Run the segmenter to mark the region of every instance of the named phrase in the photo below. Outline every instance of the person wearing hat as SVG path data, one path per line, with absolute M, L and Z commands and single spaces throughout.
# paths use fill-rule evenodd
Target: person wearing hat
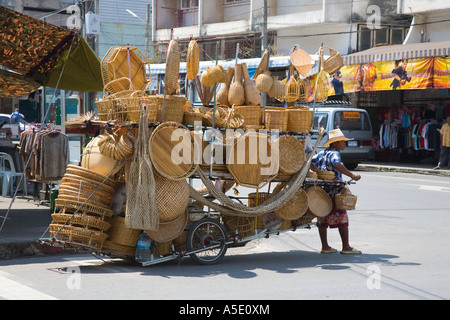
M 315 171 L 322 170 L 327 171 L 331 171 L 335 173 L 336 180 L 343 181 L 342 175 L 345 175 L 356 181 L 360 180 L 361 176 L 358 174 L 350 172 L 341 161 L 340 151 L 345 149 L 346 145 L 346 141 L 353 140 L 353 139 L 346 138 L 340 129 L 335 129 L 328 132 L 329 139 L 324 145 L 326 149 L 313 156 L 311 163 L 310 170 Z M 338 251 L 328 245 L 327 238 L 327 228 L 338 228 L 342 243 L 342 254 L 361 254 L 361 251 L 352 248 L 349 243 L 348 218 L 346 210 L 337 209 L 335 205 L 334 196 L 333 194 L 333 207 L 330 213 L 325 218 L 318 218 L 318 224 L 319 234 L 322 245 L 321 253 L 333 253 Z

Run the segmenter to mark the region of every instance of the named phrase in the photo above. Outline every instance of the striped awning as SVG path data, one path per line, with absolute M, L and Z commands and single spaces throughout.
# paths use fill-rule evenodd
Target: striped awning
M 362 64 L 374 62 L 378 62 L 400 60 L 407 59 L 431 57 L 444 57 L 450 55 L 450 41 L 443 41 L 441 42 L 413 43 L 409 44 L 393 45 L 387 45 L 375 47 L 367 50 L 348 55 L 342 57 L 344 64 L 348 65 L 357 64 Z

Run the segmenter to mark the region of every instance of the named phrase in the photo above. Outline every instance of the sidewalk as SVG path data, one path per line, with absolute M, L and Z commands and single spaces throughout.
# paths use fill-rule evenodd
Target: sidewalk
M 0 259 L 7 259 L 22 256 L 66 252 L 70 249 L 64 249 L 60 247 L 53 247 L 39 243 L 39 238 L 49 238 L 48 228 L 51 221 L 51 213 L 48 205 L 40 205 L 38 200 L 33 200 L 32 196 L 24 197 L 19 195 L 12 204 L 12 197 L 0 197 L 0 228 L 3 223 L 3 227 L 0 231 Z M 415 173 L 430 175 L 450 176 L 450 170 L 434 170 L 432 165 L 403 164 L 366 162 L 358 166 L 355 171 L 379 171 L 392 172 Z M 10 205 L 11 205 L 6 221 L 3 218 L 6 214 Z

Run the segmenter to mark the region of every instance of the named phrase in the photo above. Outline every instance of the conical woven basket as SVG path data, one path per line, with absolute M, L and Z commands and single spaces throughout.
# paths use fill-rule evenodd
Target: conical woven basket
M 269 62 L 269 52 L 266 48 L 257 67 L 257 68 L 253 76 L 253 79 L 256 79 L 263 71 L 267 69 Z
M 168 222 L 176 219 L 185 212 L 189 202 L 189 186 L 186 180 L 173 180 L 164 178 L 157 174 L 155 174 L 156 198 L 160 222 Z

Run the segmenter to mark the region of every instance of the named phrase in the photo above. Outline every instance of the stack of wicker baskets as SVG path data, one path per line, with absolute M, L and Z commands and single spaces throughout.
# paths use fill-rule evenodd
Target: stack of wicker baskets
M 85 246 L 97 249 L 101 249 L 103 244 L 107 238 L 106 232 L 110 227 L 110 219 L 114 212 L 110 208 L 116 185 L 115 181 L 88 169 L 76 166 L 69 165 L 63 178 L 55 204 L 55 210 L 52 216 L 53 221 L 50 227 L 50 234 L 61 240 L 72 244 Z

